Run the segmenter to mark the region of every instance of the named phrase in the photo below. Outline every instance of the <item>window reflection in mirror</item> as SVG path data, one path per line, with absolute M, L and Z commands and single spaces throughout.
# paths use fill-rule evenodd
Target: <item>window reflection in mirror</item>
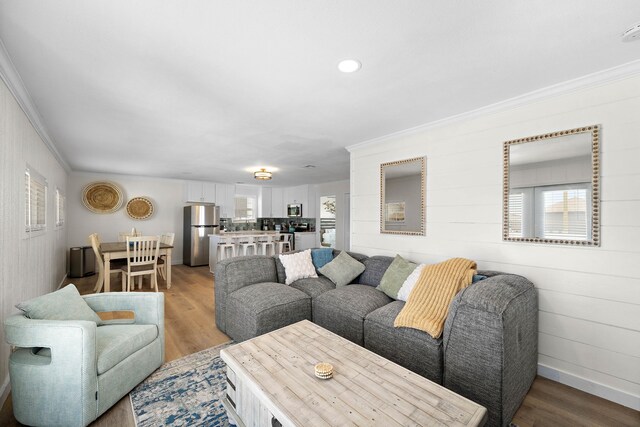
M 599 171 L 598 160 L 599 126 L 580 128 L 505 142 L 504 222 L 503 227 L 503 240 L 584 245 L 599 245 L 599 194 L 598 183 Z
M 425 209 L 424 205 L 425 191 L 425 159 L 423 157 L 381 164 L 380 170 L 381 197 L 380 212 L 380 229 L 381 233 L 413 235 L 424 235 Z

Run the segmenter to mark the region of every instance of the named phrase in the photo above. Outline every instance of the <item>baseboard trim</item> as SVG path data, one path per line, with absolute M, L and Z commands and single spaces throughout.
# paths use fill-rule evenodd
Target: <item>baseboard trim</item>
M 640 397 L 584 378 L 543 364 L 538 363 L 538 375 L 583 391 L 636 410 L 640 410 Z
M 58 291 L 62 286 L 66 280 L 68 276 L 66 273 L 60 282 L 57 288 Z
M 3 407 L 10 392 L 10 383 L 8 375 L 4 382 L 0 388 L 0 408 Z

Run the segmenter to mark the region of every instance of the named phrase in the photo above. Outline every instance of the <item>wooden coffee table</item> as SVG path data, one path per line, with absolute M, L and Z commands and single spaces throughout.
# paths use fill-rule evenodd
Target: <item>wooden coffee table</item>
M 448 425 L 461 426 L 477 426 L 486 423 L 487 409 L 445 388 L 308 321 L 302 321 L 222 350 L 220 355 L 227 365 L 227 397 L 222 400 L 227 410 L 240 426 L 345 426 L 349 425 L 370 426 Z M 331 363 L 334 368 L 333 378 L 324 381 L 315 377 L 314 366 L 321 361 Z

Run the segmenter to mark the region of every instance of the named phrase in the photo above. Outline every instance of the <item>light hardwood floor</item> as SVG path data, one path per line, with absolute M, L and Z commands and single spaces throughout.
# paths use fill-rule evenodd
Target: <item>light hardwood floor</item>
M 207 267 L 190 267 L 177 265 L 172 268 L 173 284 L 171 289 L 167 291 L 165 282 L 160 279 L 160 290 L 165 293 L 165 322 L 166 360 L 170 361 L 201 350 L 226 342 L 230 339 L 215 327 L 213 292 L 213 278 Z M 513 420 L 519 427 L 536 426 L 640 426 L 640 412 L 636 411 L 538 376 Z M 91 425 L 100 427 L 135 426 L 128 396 L 126 396 Z M 19 426 L 12 414 L 10 395 L 0 411 L 0 426 Z M 70 279 L 66 283 L 74 283 L 84 295 L 92 292 L 96 276 L 91 276 L 80 279 Z M 120 290 L 120 283 L 119 279 L 112 281 L 112 289 Z M 142 291 L 151 290 L 146 281 Z

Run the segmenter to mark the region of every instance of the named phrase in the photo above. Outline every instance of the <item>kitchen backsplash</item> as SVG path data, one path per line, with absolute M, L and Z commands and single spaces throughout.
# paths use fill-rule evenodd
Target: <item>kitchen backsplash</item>
M 279 224 L 281 226 L 281 230 L 286 231 L 292 226 L 298 231 L 315 231 L 316 227 L 316 218 L 258 218 L 257 222 L 232 222 L 232 218 L 221 218 L 220 221 L 221 228 L 230 231 L 238 231 L 263 230 L 265 226 L 267 230 L 275 230 L 275 226 Z

